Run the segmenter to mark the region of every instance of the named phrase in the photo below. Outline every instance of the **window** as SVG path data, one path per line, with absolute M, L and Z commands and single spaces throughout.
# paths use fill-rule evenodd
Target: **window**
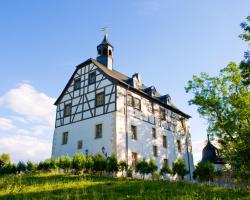
M 112 55 L 112 51 L 110 49 L 109 51 L 109 55 L 111 56 Z
M 148 110 L 150 113 L 154 113 L 154 103 L 153 102 L 149 102 L 149 105 Z
M 137 153 L 136 152 L 132 152 L 132 166 L 135 166 L 137 162 Z
M 77 90 L 81 88 L 81 79 L 79 78 L 75 80 L 74 83 L 74 90 Z
M 96 133 L 95 138 L 102 138 L 102 124 L 98 124 L 97 126 L 96 124 Z
M 178 152 L 181 152 L 181 144 L 180 140 L 177 140 L 177 144 Z
M 155 140 L 156 138 L 156 129 L 154 128 L 152 128 L 152 135 Z
M 140 110 L 141 110 L 141 100 L 137 98 L 134 98 L 134 105 L 135 109 Z
M 64 117 L 70 116 L 71 114 L 71 102 L 70 104 L 66 104 L 64 108 Z
M 163 140 L 163 147 L 166 148 L 167 148 L 167 138 L 164 134 L 162 138 Z
M 91 72 L 89 75 L 88 79 L 88 83 L 91 84 L 95 83 L 96 79 L 96 72 Z
M 131 125 L 133 126 L 131 126 L 131 130 L 132 136 L 131 137 L 132 139 L 137 140 L 137 131 L 136 126 Z
M 160 119 L 165 120 L 165 109 L 164 108 L 160 108 Z
M 79 140 L 77 144 L 77 149 L 79 149 L 77 150 L 82 149 L 83 145 L 83 141 L 81 140 Z
M 157 157 L 158 155 L 158 151 L 157 146 L 154 145 L 153 148 L 153 153 L 154 157 Z
M 168 159 L 163 159 L 163 164 L 164 166 L 168 166 Z
M 68 143 L 68 132 L 64 132 L 63 134 L 62 141 L 62 145 L 64 145 Z
M 98 54 L 101 55 L 101 51 L 102 50 L 98 49 Z
M 130 95 L 128 95 L 127 98 L 127 102 L 128 106 L 134 107 L 133 106 L 133 97 Z
M 104 92 L 100 92 L 102 93 L 96 94 L 96 106 L 103 106 L 105 103 L 105 99 Z

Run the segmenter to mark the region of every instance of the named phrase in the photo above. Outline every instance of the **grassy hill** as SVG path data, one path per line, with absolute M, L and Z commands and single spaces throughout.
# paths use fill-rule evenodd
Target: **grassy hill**
M 109 200 L 130 199 L 149 199 L 147 200 L 160 199 L 188 199 L 192 200 L 197 199 L 201 200 L 206 199 L 217 199 L 215 200 L 224 199 L 250 199 L 250 192 L 246 190 L 234 189 L 230 189 L 208 186 L 203 186 L 181 182 L 132 180 L 108 178 L 106 177 L 68 175 L 58 174 L 38 174 L 30 175 L 27 174 L 23 175 L 18 175 L 0 176 L 0 199 L 80 199 L 105 199 Z

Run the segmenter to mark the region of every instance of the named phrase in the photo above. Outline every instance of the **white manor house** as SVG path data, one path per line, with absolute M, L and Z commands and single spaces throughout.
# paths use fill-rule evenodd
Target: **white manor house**
M 96 60 L 91 58 L 76 67 L 74 72 L 55 104 L 57 109 L 54 135 L 53 138 L 52 157 L 59 157 L 63 155 L 68 155 L 72 157 L 77 151 L 87 155 L 99 153 L 108 156 L 115 153 L 119 162 L 121 160 L 127 161 L 129 166 L 133 165 L 139 159 L 154 157 L 159 171 L 164 163 L 168 163 L 171 167 L 173 162 L 178 158 L 183 158 L 190 172 L 185 178 L 191 179 L 193 170 L 193 161 L 188 119 L 191 117 L 180 110 L 172 103 L 169 95 L 160 95 L 154 86 L 149 87 L 144 85 L 141 78 L 137 73 L 129 77 L 115 70 L 113 66 L 113 46 L 109 43 L 105 34 L 103 41 L 97 47 L 97 51 L 98 55 Z

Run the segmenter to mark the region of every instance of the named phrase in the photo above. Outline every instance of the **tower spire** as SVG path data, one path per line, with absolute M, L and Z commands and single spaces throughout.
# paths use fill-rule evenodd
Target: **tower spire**
M 97 47 L 98 56 L 97 57 L 97 61 L 104 65 L 109 69 L 112 70 L 113 68 L 113 47 L 109 42 L 107 38 L 108 34 L 107 31 L 107 27 L 104 27 L 100 30 L 104 32 L 104 36 L 102 41 Z

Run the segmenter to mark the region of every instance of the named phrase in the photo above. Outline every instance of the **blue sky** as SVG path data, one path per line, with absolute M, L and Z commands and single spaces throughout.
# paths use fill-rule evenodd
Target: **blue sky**
M 231 1 L 225 0 L 218 1 L 214 0 L 158 0 L 96 1 L 58 1 L 32 1 L 27 0 L 23 1 L 0 1 L 0 153 L 8 151 L 14 160 L 39 160 L 50 156 L 54 117 L 54 108 L 52 104 L 64 87 L 74 70 L 75 66 L 91 57 L 96 58 L 96 47 L 102 40 L 101 26 L 109 26 L 109 39 L 115 48 L 114 57 L 114 63 L 115 69 L 128 75 L 138 72 L 142 77 L 143 82 L 148 85 L 155 85 L 159 92 L 163 94 L 170 94 L 174 103 L 180 108 L 192 116 L 191 123 L 191 130 L 195 163 L 202 157 L 200 153 L 206 137 L 206 122 L 200 118 L 194 106 L 189 106 L 187 102 L 192 96 L 185 93 L 184 87 L 194 74 L 204 71 L 214 75 L 231 61 L 239 62 L 243 57 L 243 52 L 247 49 L 247 45 L 237 37 L 242 32 L 239 25 L 249 13 L 250 0 Z

